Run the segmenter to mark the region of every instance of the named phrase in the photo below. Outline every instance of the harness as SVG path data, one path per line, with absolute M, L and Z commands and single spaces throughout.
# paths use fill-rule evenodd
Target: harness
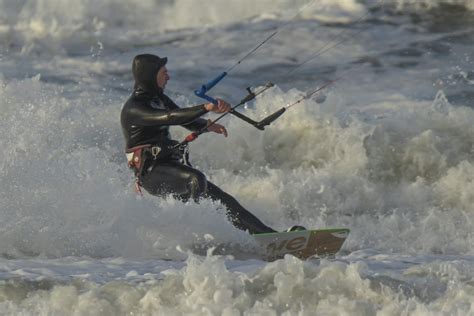
M 162 147 L 150 144 L 145 144 L 126 149 L 126 155 L 128 163 L 128 167 L 134 171 L 135 179 L 135 190 L 138 194 L 143 195 L 142 190 L 141 177 L 145 175 L 145 173 L 150 172 L 157 163 L 161 161 L 172 160 L 178 160 L 182 163 L 191 166 L 189 159 L 189 148 L 188 144 L 176 146 L 166 146 Z

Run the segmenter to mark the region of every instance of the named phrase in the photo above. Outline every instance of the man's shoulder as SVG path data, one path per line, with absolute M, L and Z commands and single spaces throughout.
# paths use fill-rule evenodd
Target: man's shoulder
M 142 98 L 135 96 L 132 94 L 127 100 L 122 107 L 120 115 L 122 123 L 123 124 L 128 124 L 134 121 L 136 117 L 140 113 L 150 105 L 146 105 L 150 102 Z
M 149 104 L 151 100 L 150 98 L 147 98 L 143 96 L 132 94 L 127 100 L 124 104 L 123 109 L 129 109 L 135 107 L 137 107 Z
M 149 108 L 161 110 L 162 109 L 169 109 L 178 108 L 178 107 L 171 98 L 164 94 L 157 96 L 152 97 L 147 95 L 140 95 L 132 94 L 125 103 L 122 109 L 122 112 L 126 112 L 135 109 L 144 107 L 148 109 Z

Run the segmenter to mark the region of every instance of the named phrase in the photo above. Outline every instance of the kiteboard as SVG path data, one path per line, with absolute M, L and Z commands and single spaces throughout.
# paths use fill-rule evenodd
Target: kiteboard
M 264 250 L 263 258 L 270 261 L 283 258 L 287 253 L 304 260 L 313 257 L 325 257 L 335 255 L 341 248 L 350 231 L 345 228 L 336 228 L 334 229 L 307 230 L 284 232 L 266 233 L 252 235 Z

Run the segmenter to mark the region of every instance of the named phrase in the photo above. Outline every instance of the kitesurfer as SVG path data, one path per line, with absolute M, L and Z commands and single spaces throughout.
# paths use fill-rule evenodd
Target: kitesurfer
M 122 108 L 121 117 L 122 130 L 126 141 L 126 150 L 129 166 L 135 171 L 137 189 L 143 188 L 150 194 L 160 196 L 170 194 L 185 201 L 192 199 L 197 202 L 202 198 L 210 198 L 216 201 L 220 201 L 227 209 L 228 218 L 237 228 L 247 231 L 252 234 L 274 232 L 272 228 L 268 227 L 246 209 L 234 198 L 209 181 L 204 174 L 190 165 L 187 156 L 187 147 L 179 146 L 179 142 L 170 139 L 169 126 L 181 126 L 191 131 L 196 131 L 206 127 L 209 132 L 221 134 L 227 137 L 227 131 L 224 126 L 216 123 L 208 127 L 208 121 L 200 117 L 208 112 L 223 113 L 230 111 L 231 107 L 227 102 L 219 99 L 217 105 L 210 103 L 198 105 L 186 108 L 180 108 L 163 92 L 170 77 L 166 68 L 167 58 L 149 54 L 142 54 L 135 57 L 133 61 L 132 70 L 135 82 L 133 93 Z

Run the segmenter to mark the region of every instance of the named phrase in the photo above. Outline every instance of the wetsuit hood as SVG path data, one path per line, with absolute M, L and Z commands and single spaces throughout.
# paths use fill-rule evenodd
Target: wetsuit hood
M 156 79 L 157 74 L 160 69 L 167 63 L 167 57 L 162 58 L 158 56 L 150 54 L 142 54 L 135 56 L 133 61 L 132 70 L 135 81 L 134 92 L 136 94 L 142 94 L 159 95 L 163 93 L 163 90 L 157 86 Z

